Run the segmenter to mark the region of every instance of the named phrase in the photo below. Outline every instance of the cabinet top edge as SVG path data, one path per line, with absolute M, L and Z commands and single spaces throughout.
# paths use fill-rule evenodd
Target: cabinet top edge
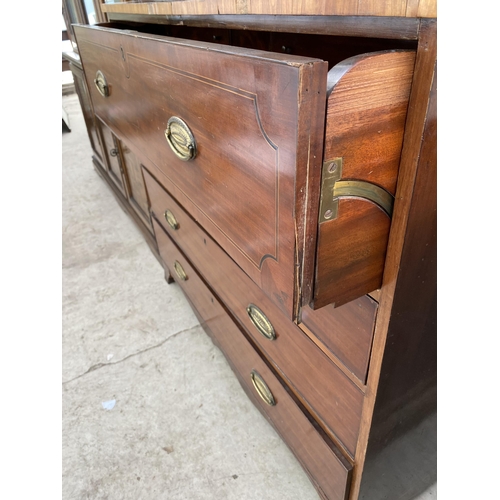
M 167 15 L 151 14 L 116 11 L 111 11 L 107 13 L 109 21 L 186 26 L 212 28 L 296 33 L 344 36 L 365 37 L 410 40 L 418 40 L 421 20 L 417 18 L 398 17 L 330 15 L 234 15 Z M 148 5 L 146 4 L 133 4 L 137 5 Z
M 143 0 L 139 2 L 133 1 L 126 1 L 100 4 L 103 12 L 117 12 L 134 14 L 165 15 L 273 15 L 283 16 L 306 15 L 373 16 L 386 16 L 406 18 L 437 18 L 437 0 L 389 0 L 385 2 L 358 2 L 358 0 L 330 0 L 319 2 L 311 0 L 304 2 L 269 2 L 265 0 L 254 0 L 250 2 L 246 0 L 197 0 L 159 1 Z

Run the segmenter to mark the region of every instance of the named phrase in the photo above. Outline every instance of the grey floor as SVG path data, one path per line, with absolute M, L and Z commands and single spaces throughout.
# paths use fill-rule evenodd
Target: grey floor
M 284 443 L 247 398 L 224 358 L 203 331 L 177 285 L 166 285 L 161 267 L 129 217 L 118 205 L 109 189 L 93 169 L 90 146 L 76 93 L 62 97 L 63 106 L 69 117 L 71 131 L 62 135 L 63 219 L 63 370 L 62 374 L 63 428 L 63 498 L 67 500 L 122 499 L 243 500 L 262 499 L 305 500 L 318 498 L 306 475 Z M 419 498 L 429 500 L 437 498 L 434 486 Z

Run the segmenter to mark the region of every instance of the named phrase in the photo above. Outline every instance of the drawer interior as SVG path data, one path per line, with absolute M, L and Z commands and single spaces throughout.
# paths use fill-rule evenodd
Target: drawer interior
M 362 53 L 385 50 L 408 49 L 416 49 L 416 41 L 378 38 L 335 36 L 316 34 L 276 32 L 214 28 L 174 25 L 150 24 L 113 21 L 99 26 L 120 29 L 128 29 L 151 34 L 214 43 L 264 51 L 316 58 L 327 61 L 329 70 L 338 63 L 348 58 Z

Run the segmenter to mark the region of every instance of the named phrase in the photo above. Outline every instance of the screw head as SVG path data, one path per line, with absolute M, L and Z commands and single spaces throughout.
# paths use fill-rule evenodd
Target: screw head
M 324 216 L 325 219 L 330 219 L 333 215 L 333 214 L 332 210 L 329 209 L 325 211 Z
M 337 164 L 336 162 L 332 162 L 329 166 L 328 168 L 328 172 L 331 173 L 335 172 L 337 169 Z

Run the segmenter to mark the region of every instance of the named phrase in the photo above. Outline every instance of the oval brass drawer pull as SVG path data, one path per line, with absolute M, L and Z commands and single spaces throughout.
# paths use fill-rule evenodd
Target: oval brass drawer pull
M 169 225 L 173 230 L 177 230 L 179 228 L 179 224 L 174 215 L 168 208 L 164 213 L 164 216 L 166 220 Z
M 177 275 L 182 281 L 186 281 L 188 278 L 181 264 L 177 261 L 175 261 L 174 264 L 174 268 Z
M 276 338 L 274 327 L 270 321 L 262 311 L 258 307 L 253 304 L 249 304 L 246 310 L 249 317 L 251 321 L 261 335 L 263 335 L 266 339 L 271 340 L 275 340 Z
M 183 161 L 188 161 L 194 158 L 197 153 L 195 140 L 191 131 L 185 122 L 176 116 L 173 116 L 168 120 L 165 135 L 167 141 L 174 154 Z
M 250 375 L 253 384 L 256 390 L 265 403 L 271 406 L 275 406 L 276 402 L 273 395 L 271 391 L 261 376 L 254 370 L 252 370 Z
M 95 85 L 100 94 L 104 97 L 108 97 L 109 95 L 109 87 L 107 83 L 107 81 L 103 73 L 102 73 L 99 69 L 96 74 L 96 78 L 94 80 Z

